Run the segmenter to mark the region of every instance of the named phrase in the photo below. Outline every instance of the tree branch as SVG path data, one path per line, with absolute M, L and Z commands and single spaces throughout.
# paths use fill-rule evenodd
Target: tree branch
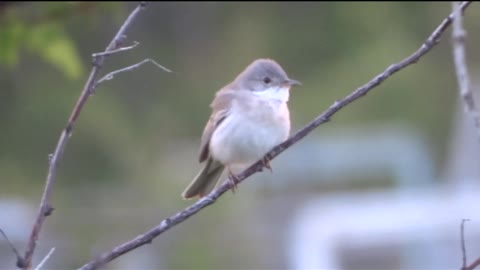
M 461 270 L 473 270 L 480 265 L 480 257 L 478 258 L 469 265 L 467 265 L 467 254 L 465 240 L 464 232 L 465 222 L 470 221 L 469 219 L 462 219 L 460 231 L 461 246 L 462 258 L 462 265 Z
M 473 262 L 469 265 L 462 269 L 463 270 L 473 270 L 479 266 L 480 264 L 480 257 L 478 258 Z
M 392 65 L 364 85 L 360 87 L 347 96 L 340 100 L 335 101 L 328 109 L 287 140 L 274 148 L 266 155 L 268 159 L 273 159 L 281 153 L 300 140 L 320 125 L 329 121 L 332 116 L 341 109 L 356 100 L 365 95 L 372 89 L 380 84 L 395 73 L 416 62 L 424 55 L 437 45 L 442 35 L 452 22 L 453 17 L 453 13 L 446 17 L 441 23 L 432 33 L 418 50 L 400 62 Z M 96 269 L 122 255 L 134 249 L 151 242 L 154 238 L 175 226 L 206 207 L 212 204 L 223 194 L 231 188 L 231 181 L 226 181 L 208 195 L 185 209 L 164 220 L 158 225 L 150 230 L 114 248 L 81 267 L 80 270 L 91 270 Z M 239 183 L 255 173 L 262 170 L 264 163 L 260 160 L 254 164 L 237 176 Z M 472 2 L 468 1 L 461 4 L 462 11 L 466 9 Z
M 130 50 L 134 48 L 140 44 L 139 42 L 135 41 L 134 40 L 133 45 L 124 47 L 121 47 L 117 49 L 109 51 L 99 52 L 101 53 L 96 53 L 92 54 L 92 58 L 96 61 L 97 57 L 102 56 L 108 56 L 116 53 L 121 52 L 128 50 Z
M 51 205 L 50 201 L 52 190 L 55 180 L 58 165 L 66 146 L 68 139 L 77 120 L 86 102 L 91 94 L 94 90 L 96 79 L 101 68 L 106 58 L 103 54 L 95 58 L 94 64 L 87 81 L 77 102 L 69 118 L 66 126 L 62 132 L 53 154 L 49 155 L 49 167 L 44 190 L 37 216 L 30 235 L 23 260 L 17 261 L 17 267 L 25 269 L 31 269 L 32 259 L 41 228 L 47 216 L 51 214 L 54 208 Z M 104 52 L 110 52 L 120 48 L 125 38 L 125 33 L 127 29 L 132 23 L 137 16 L 146 6 L 146 2 L 141 2 L 132 12 L 118 31 L 113 39 L 106 48 Z
M 463 26 L 462 22 L 461 3 L 452 1 L 453 19 L 452 39 L 453 49 L 453 57 L 460 95 L 463 101 L 466 113 L 471 115 L 473 119 L 478 138 L 480 141 L 480 116 L 471 88 L 467 65 L 466 62 L 465 42 L 466 32 Z M 464 225 L 467 219 L 463 219 L 461 225 L 461 240 L 462 262 L 461 270 L 472 270 L 480 265 L 480 257 L 475 260 L 472 264 L 467 265 L 467 254 L 464 235 Z
M 462 270 L 466 270 L 467 268 L 467 256 L 465 240 L 464 233 L 465 222 L 470 221 L 467 219 L 462 219 L 461 224 L 460 233 L 461 243 L 462 261 Z
M 22 264 L 24 260 L 17 249 L 7 236 L 7 235 L 1 228 L 0 230 L 0 234 L 4 237 L 12 252 L 15 254 L 16 258 L 16 264 Z
M 465 111 L 472 116 L 477 134 L 479 141 L 480 139 L 480 116 L 471 88 L 466 61 L 465 42 L 466 32 L 463 27 L 462 22 L 462 15 L 459 8 L 461 4 L 458 2 L 452 2 L 452 7 L 454 15 L 452 35 L 453 51 L 453 56 L 458 83 L 459 91 L 465 107 Z
M 138 68 L 144 64 L 149 62 L 153 64 L 159 68 L 167 72 L 172 72 L 171 70 L 159 64 L 155 61 L 149 58 L 147 58 L 137 63 L 111 72 L 107 74 L 96 82 L 95 85 L 96 86 L 108 80 L 110 80 L 114 78 L 114 76 L 120 73 L 128 71 L 131 71 L 137 68 Z

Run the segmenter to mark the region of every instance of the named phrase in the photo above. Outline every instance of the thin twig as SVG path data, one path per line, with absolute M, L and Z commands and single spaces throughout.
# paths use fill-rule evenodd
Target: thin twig
M 31 269 L 32 259 L 41 228 L 47 216 L 51 214 L 53 210 L 50 201 L 53 186 L 55 181 L 58 164 L 60 160 L 77 119 L 81 112 L 84 105 L 93 91 L 93 88 L 100 69 L 105 59 L 105 56 L 98 56 L 93 66 L 87 81 L 77 102 L 69 118 L 66 126 L 62 132 L 54 152 L 53 155 L 49 156 L 49 167 L 45 186 L 37 216 L 30 235 L 24 257 L 24 265 L 18 267 L 25 269 Z M 109 52 L 119 48 L 122 40 L 124 39 L 126 30 L 132 23 L 139 13 L 143 10 L 146 5 L 146 2 L 141 2 L 132 12 L 125 21 L 105 50 L 105 52 Z
M 467 267 L 467 256 L 465 240 L 464 233 L 465 222 L 470 220 L 468 219 L 462 219 L 460 231 L 461 235 L 461 242 L 462 260 L 462 270 L 465 270 Z
M 16 264 L 19 268 L 22 265 L 24 265 L 24 261 L 22 257 L 14 245 L 7 236 L 5 232 L 1 229 L 0 228 L 0 232 L 6 240 L 10 248 L 15 255 L 16 257 Z
M 132 42 L 134 43 L 133 45 L 124 47 L 121 47 L 115 50 L 110 51 L 106 51 L 98 53 L 96 53 L 92 54 L 92 58 L 95 59 L 99 57 L 100 56 L 108 56 L 116 53 L 121 52 L 128 50 L 130 50 L 134 48 L 140 44 L 140 43 L 136 41 Z
M 480 114 L 476 105 L 474 96 L 471 88 L 466 59 L 465 44 L 466 32 L 462 23 L 462 15 L 460 11 L 460 2 L 452 2 L 452 7 L 454 15 L 452 34 L 453 52 L 453 56 L 459 91 L 464 104 L 466 113 L 471 115 L 473 119 L 478 138 L 480 141 Z
M 462 270 L 473 270 L 479 266 L 480 264 L 480 257 L 478 258 L 471 264 L 465 267 L 466 268 Z
M 473 262 L 469 265 L 467 265 L 467 254 L 465 241 L 464 230 L 465 222 L 467 221 L 471 221 L 468 219 L 462 219 L 461 226 L 461 241 L 462 261 L 462 265 L 461 270 L 473 270 L 479 266 L 480 264 L 480 257 L 478 258 Z
M 100 79 L 95 83 L 95 86 L 99 85 L 105 81 L 113 79 L 115 75 L 116 75 L 123 72 L 130 71 L 134 70 L 134 69 L 138 68 L 144 64 L 149 62 L 152 63 L 163 70 L 167 72 L 172 72 L 171 70 L 159 64 L 155 61 L 149 58 L 148 58 L 141 61 L 139 62 L 130 66 L 117 70 L 111 72 L 106 75 Z
M 393 74 L 416 62 L 439 42 L 441 36 L 450 25 L 454 14 L 449 14 L 433 32 L 419 49 L 399 63 L 391 65 L 384 71 L 375 77 L 370 81 L 342 99 L 335 102 L 324 112 L 287 140 L 274 148 L 267 154 L 267 158 L 272 159 L 300 140 L 320 125 L 329 121 L 332 116 L 341 109 L 356 100 L 365 95 L 372 89 L 380 84 Z M 219 197 L 230 189 L 232 181 L 226 181 L 209 194 L 185 209 L 162 221 L 161 223 L 150 230 L 124 243 L 101 255 L 95 259 L 82 266 L 79 270 L 90 270 L 97 269 L 105 264 L 126 253 L 147 243 L 151 243 L 154 238 L 180 223 L 184 221 L 204 208 L 214 203 Z M 264 162 L 259 160 L 236 177 L 239 183 L 251 175 L 262 170 Z M 462 10 L 466 9 L 472 2 L 464 2 L 461 6 Z
M 39 264 L 35 269 L 36 270 L 41 270 L 41 268 L 46 262 L 53 253 L 55 251 L 55 247 L 53 247 L 42 260 Z

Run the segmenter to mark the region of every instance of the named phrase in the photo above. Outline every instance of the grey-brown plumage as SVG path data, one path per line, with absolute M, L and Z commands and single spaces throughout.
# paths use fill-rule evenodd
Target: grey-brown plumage
M 284 70 L 275 61 L 268 59 L 258 59 L 253 62 L 229 84 L 217 92 L 211 105 L 212 113 L 204 129 L 201 140 L 199 162 L 206 162 L 205 166 L 198 174 L 182 194 L 184 198 L 202 197 L 209 193 L 215 186 L 225 167 L 234 164 L 244 164 L 258 160 L 263 155 L 274 146 L 288 137 L 290 125 L 287 104 L 289 87 L 300 83 L 288 78 Z M 212 137 L 214 144 L 212 148 Z

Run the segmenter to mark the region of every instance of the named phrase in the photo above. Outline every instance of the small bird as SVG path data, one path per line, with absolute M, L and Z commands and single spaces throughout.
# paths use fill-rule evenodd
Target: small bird
M 230 167 L 237 165 L 248 166 L 261 159 L 266 167 L 271 170 L 270 163 L 264 156 L 274 147 L 288 138 L 290 131 L 290 117 L 287 103 L 289 99 L 289 91 L 292 86 L 301 84 L 300 82 L 289 78 L 286 73 L 278 63 L 270 59 L 257 59 L 248 66 L 230 83 L 217 92 L 211 105 L 212 113 L 204 129 L 201 141 L 199 163 L 206 161 L 205 165 L 182 194 L 183 199 L 200 198 L 208 194 L 215 186 L 226 166 L 234 190 L 236 186 L 236 178 Z

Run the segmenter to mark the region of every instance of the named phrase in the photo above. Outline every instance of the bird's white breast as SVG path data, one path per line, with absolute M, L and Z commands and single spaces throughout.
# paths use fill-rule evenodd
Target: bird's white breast
M 249 97 L 233 101 L 228 115 L 212 135 L 210 142 L 210 150 L 213 157 L 226 165 L 235 164 L 247 164 L 252 163 L 263 157 L 273 147 L 287 139 L 290 131 L 290 122 L 289 113 L 287 105 L 289 88 L 271 88 L 261 92 L 249 93 Z

